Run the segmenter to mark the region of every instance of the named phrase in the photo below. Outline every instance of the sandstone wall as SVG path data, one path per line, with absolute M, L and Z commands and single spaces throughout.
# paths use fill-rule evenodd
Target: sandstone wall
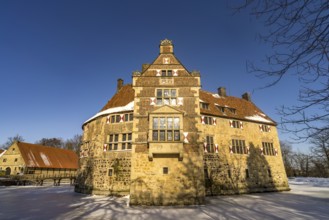
M 76 192 L 89 193 L 101 195 L 125 195 L 129 194 L 130 184 L 131 160 L 131 150 L 124 150 L 110 151 L 108 148 L 108 135 L 113 134 L 120 134 L 118 144 L 120 148 L 122 133 L 132 133 L 132 122 L 111 123 L 107 123 L 107 117 L 112 115 L 105 115 L 90 122 L 84 126 L 83 143 L 81 149 L 80 168 L 78 173 L 77 184 L 75 190 Z
M 289 190 L 287 178 L 283 164 L 278 136 L 275 126 L 271 126 L 271 132 L 262 132 L 259 128 L 260 123 L 243 121 L 243 129 L 230 127 L 229 120 L 222 118 L 216 118 L 217 125 L 209 125 L 203 124 L 199 125 L 202 132 L 203 140 L 207 135 L 214 136 L 214 144 L 218 144 L 218 153 L 204 153 L 205 172 L 207 171 L 206 181 L 207 195 L 213 195 L 252 192 L 274 191 Z M 248 154 L 236 154 L 230 152 L 231 139 L 239 139 L 244 140 L 248 149 Z M 276 155 L 264 155 L 261 150 L 262 146 L 262 142 L 268 142 L 272 143 L 276 151 Z

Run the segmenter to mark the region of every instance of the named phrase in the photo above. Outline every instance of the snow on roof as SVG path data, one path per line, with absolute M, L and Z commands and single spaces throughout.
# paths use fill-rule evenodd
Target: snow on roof
M 40 152 L 40 157 L 41 157 L 43 161 L 46 166 L 51 166 L 51 162 L 50 162 L 48 157 L 46 156 L 48 155 L 43 154 L 45 153 Z
M 201 102 L 206 103 L 206 102 L 200 99 L 199 98 L 199 102 Z
M 213 97 L 218 98 L 224 98 L 218 94 L 214 93 L 216 94 L 212 94 Z
M 268 123 L 274 123 L 270 120 L 266 119 L 263 117 L 259 115 L 254 115 L 252 116 L 246 116 L 245 118 L 249 120 L 261 122 Z
M 114 113 L 129 111 L 133 111 L 134 107 L 134 101 L 131 102 L 127 104 L 128 105 L 118 107 L 110 108 L 107 109 L 98 113 L 84 122 L 84 124 L 100 116 Z
M 3 150 L 0 154 L 0 158 L 3 154 L 4 156 L 4 154 L 6 151 L 7 150 Z

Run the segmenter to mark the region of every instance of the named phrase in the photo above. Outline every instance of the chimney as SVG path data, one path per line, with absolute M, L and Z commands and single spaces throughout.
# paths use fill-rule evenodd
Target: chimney
M 165 53 L 173 53 L 173 45 L 171 40 L 165 39 L 161 41 L 160 44 L 160 54 Z
M 247 101 L 251 101 L 251 97 L 250 93 L 246 92 L 242 95 L 242 98 L 246 100 Z
M 124 83 L 123 79 L 119 78 L 117 81 L 117 92 L 119 92 L 119 90 L 123 87 L 123 83 Z
M 218 95 L 224 97 L 228 96 L 226 94 L 226 88 L 224 87 L 219 87 L 218 90 Z

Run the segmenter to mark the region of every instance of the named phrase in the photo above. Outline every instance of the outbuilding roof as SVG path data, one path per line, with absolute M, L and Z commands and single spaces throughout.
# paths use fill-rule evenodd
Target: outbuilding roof
M 16 142 L 22 156 L 27 167 L 50 168 L 74 169 L 78 169 L 78 157 L 74 151 L 45 146 L 36 144 L 32 144 L 23 142 Z

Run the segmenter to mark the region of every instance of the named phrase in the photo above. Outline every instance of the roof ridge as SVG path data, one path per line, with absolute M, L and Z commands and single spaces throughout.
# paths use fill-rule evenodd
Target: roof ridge
M 74 152 L 74 151 L 67 149 L 60 148 L 52 146 L 48 146 L 40 144 L 30 143 L 26 142 L 22 142 L 18 141 L 17 144 L 20 145 L 18 144 L 23 144 L 32 145 L 36 147 L 47 148 L 55 149 L 63 151 L 67 151 L 75 153 Z

